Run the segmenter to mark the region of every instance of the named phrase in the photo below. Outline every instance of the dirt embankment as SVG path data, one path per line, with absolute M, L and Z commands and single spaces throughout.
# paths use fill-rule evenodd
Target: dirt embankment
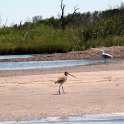
M 1 61 L 10 61 L 14 62 L 19 61 L 41 61 L 56 60 L 68 60 L 83 59 L 101 59 L 99 58 L 100 56 L 99 54 L 101 53 L 98 51 L 102 50 L 106 50 L 104 51 L 112 55 L 113 55 L 114 58 L 122 58 L 120 59 L 124 58 L 124 46 L 114 46 L 112 47 L 106 47 L 96 48 L 92 48 L 88 50 L 80 51 L 73 51 L 66 53 L 61 53 L 47 54 L 43 54 L 33 55 L 32 57 L 28 58 L 15 59 L 11 59 L 7 60 L 9 59 L 0 60 Z

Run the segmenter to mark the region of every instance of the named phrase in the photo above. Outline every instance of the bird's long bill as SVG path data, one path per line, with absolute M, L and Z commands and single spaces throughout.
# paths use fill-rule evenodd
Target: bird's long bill
M 73 75 L 69 73 L 68 73 L 69 75 L 76 78 L 77 77 Z

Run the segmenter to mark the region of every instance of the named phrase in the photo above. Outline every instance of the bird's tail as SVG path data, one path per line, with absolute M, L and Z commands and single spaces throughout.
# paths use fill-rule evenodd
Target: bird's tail
M 49 80 L 55 83 L 56 85 L 57 82 L 53 80 Z

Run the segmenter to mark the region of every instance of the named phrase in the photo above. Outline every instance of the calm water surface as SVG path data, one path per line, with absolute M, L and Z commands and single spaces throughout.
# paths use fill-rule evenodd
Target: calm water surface
M 0 59 L 9 59 L 22 58 L 28 58 L 33 56 L 31 55 L 0 55 Z
M 0 70 L 12 70 L 27 69 L 38 69 L 49 68 L 53 68 L 66 67 L 70 66 L 83 65 L 97 64 L 103 62 L 103 60 L 58 60 L 54 61 L 34 61 L 18 62 L 0 62 Z

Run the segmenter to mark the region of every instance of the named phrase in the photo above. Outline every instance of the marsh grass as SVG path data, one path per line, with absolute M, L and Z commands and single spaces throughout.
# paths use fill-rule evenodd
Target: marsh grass
M 119 35 L 104 37 L 97 38 L 93 40 L 84 40 L 84 39 L 81 32 L 77 31 L 75 33 L 73 28 L 73 30 L 68 29 L 64 31 L 60 30 L 62 29 L 57 29 L 50 26 L 48 26 L 41 24 L 43 25 L 37 25 L 25 27 L 18 28 L 10 27 L 4 27 L 0 29 L 0 54 L 25 54 L 50 53 L 61 53 L 70 51 L 75 50 L 83 50 L 88 49 L 92 47 L 98 47 L 107 46 L 107 47 L 115 45 L 124 45 L 124 36 L 119 36 Z
M 110 37 L 95 39 L 97 40 L 91 40 L 87 42 L 86 43 L 84 46 L 85 50 L 86 49 L 93 47 L 99 47 L 106 46 L 104 47 L 117 46 L 123 46 L 124 44 L 124 36 L 108 36 Z
M 71 42 L 70 44 L 68 37 L 65 34 L 65 33 L 58 29 L 54 29 L 54 28 L 42 25 L 40 26 L 35 27 L 37 28 L 33 28 L 23 29 L 23 28 L 19 30 L 20 29 L 8 28 L 0 29 L 0 54 L 24 54 L 41 53 L 48 53 L 65 52 L 70 51 L 72 48 Z

